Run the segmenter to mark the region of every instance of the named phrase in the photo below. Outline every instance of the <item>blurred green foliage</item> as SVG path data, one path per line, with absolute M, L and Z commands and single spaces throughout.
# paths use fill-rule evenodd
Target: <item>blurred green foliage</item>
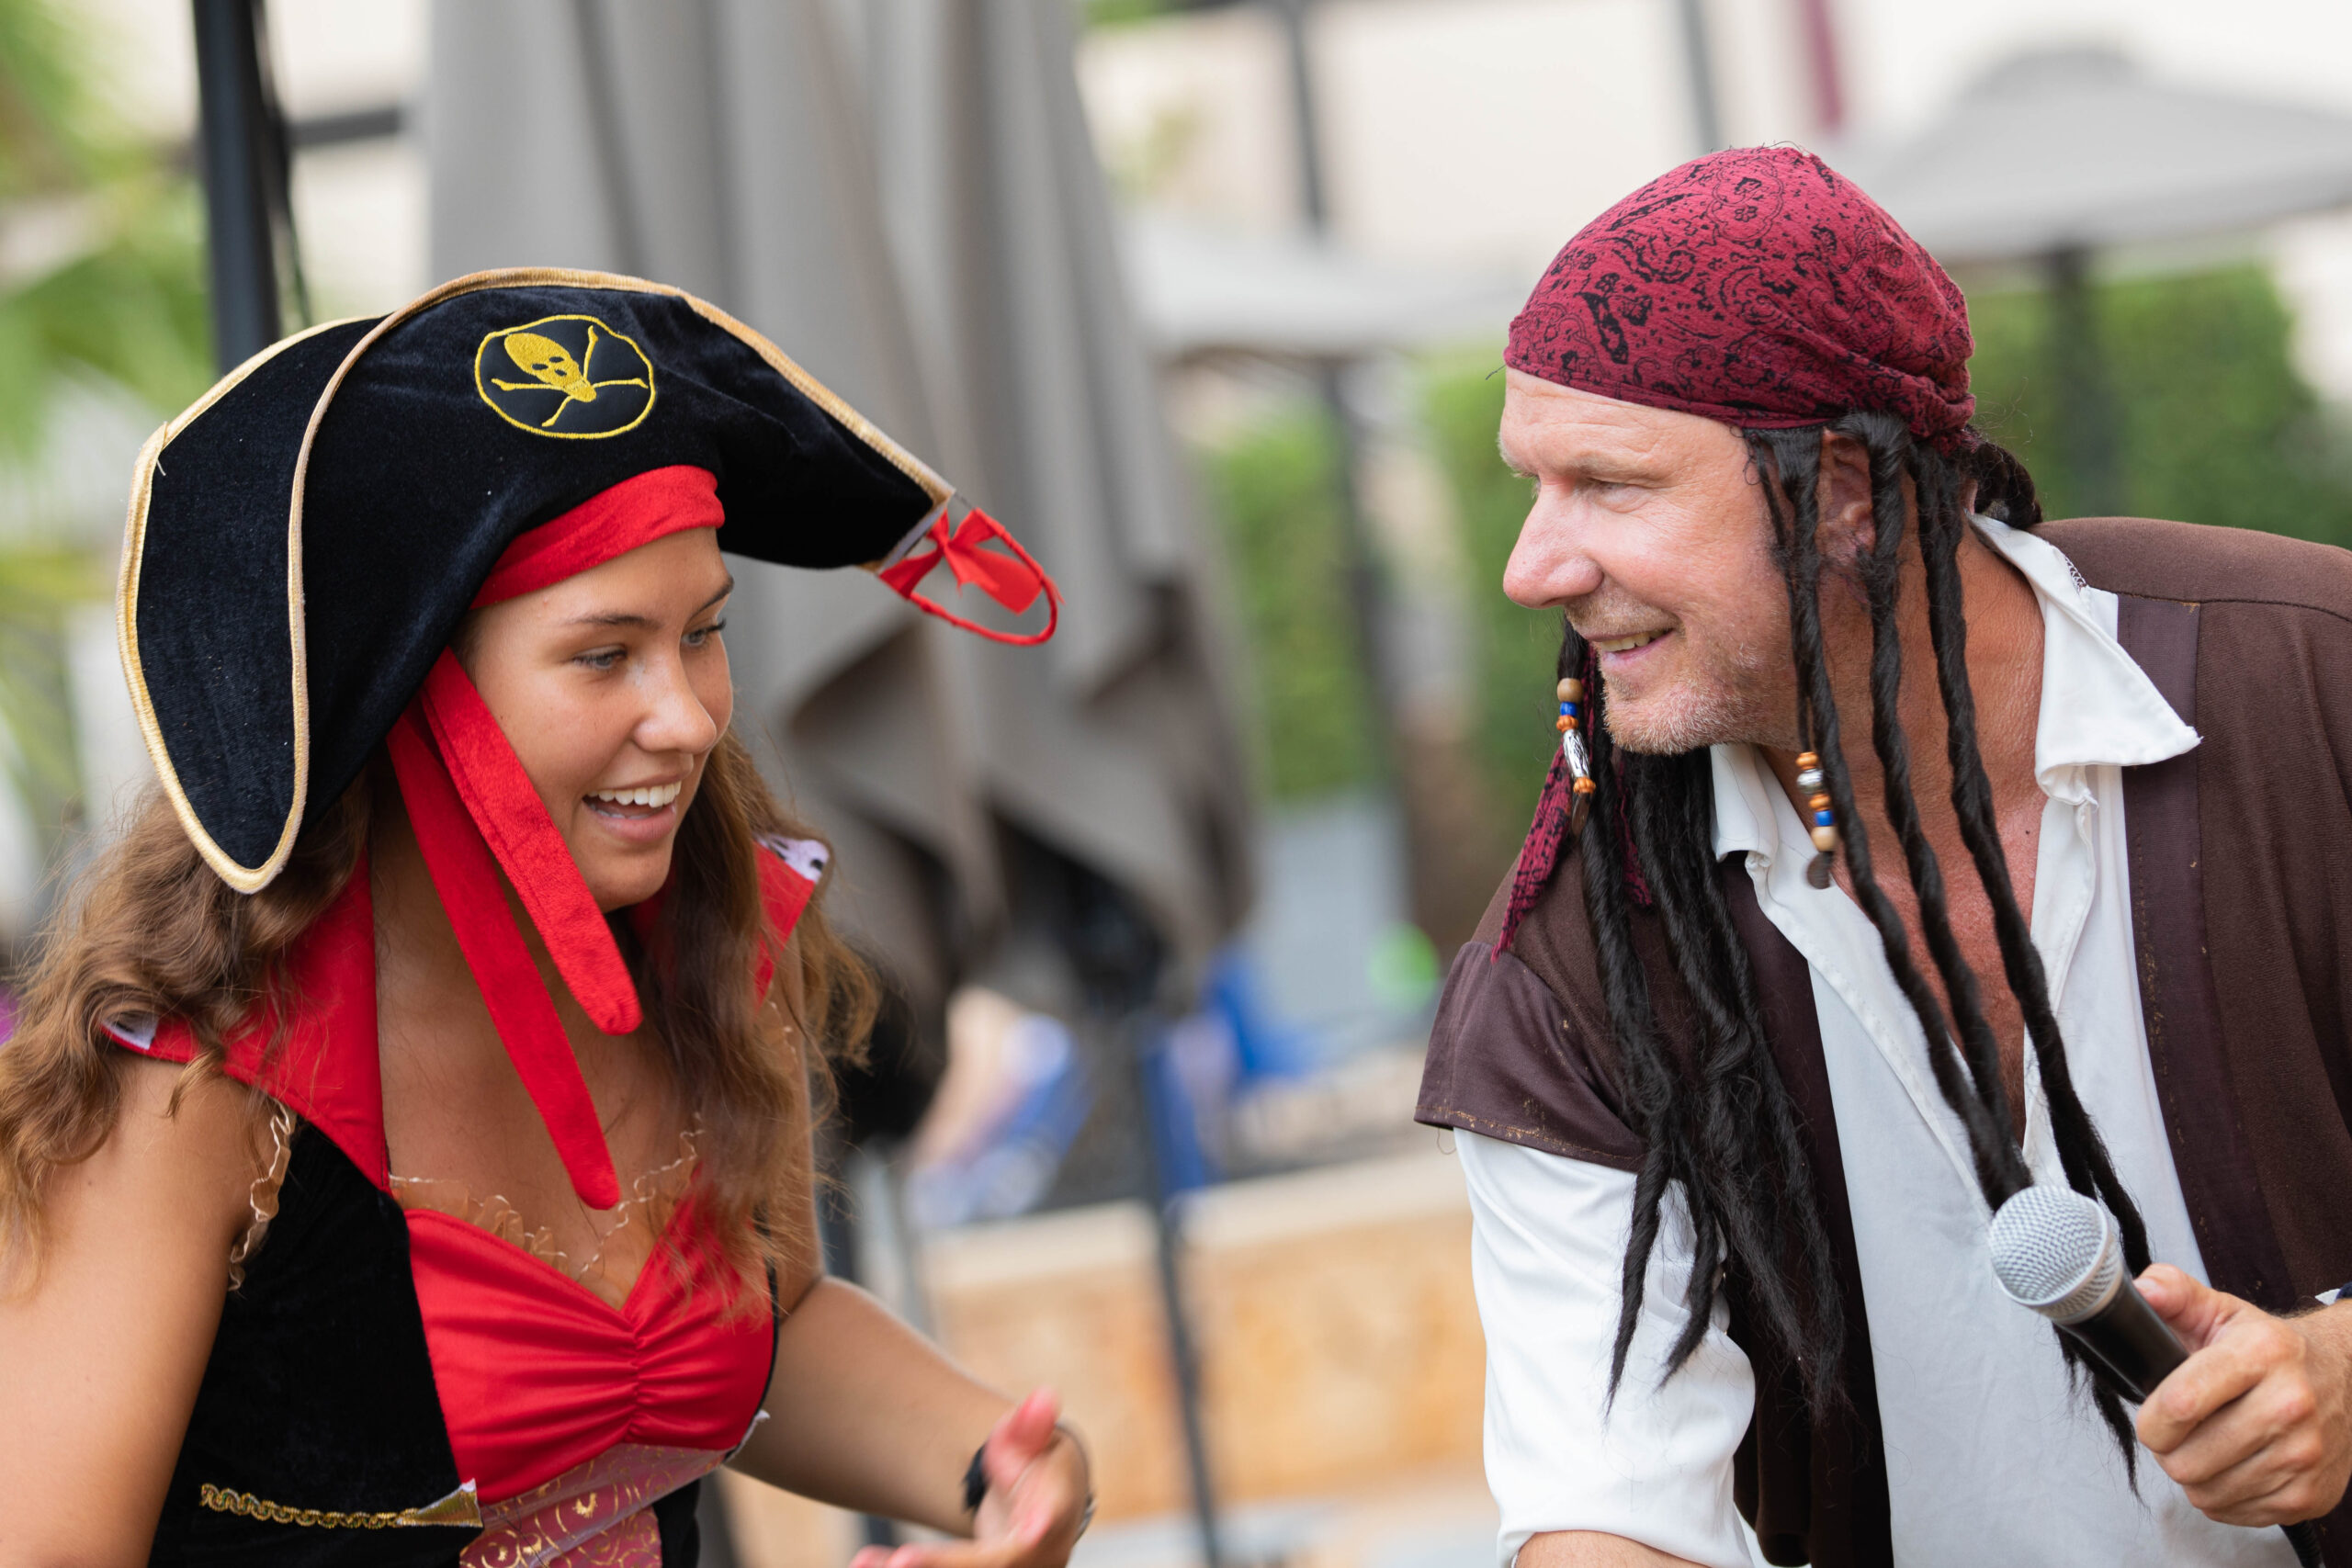
M 1368 690 L 1347 594 L 1342 523 L 1335 483 L 1338 437 L 1319 404 L 1301 400 L 1256 421 L 1246 433 L 1202 455 L 1204 494 L 1219 525 L 1247 641 L 1246 662 L 1269 793 L 1277 800 L 1309 798 L 1370 784 L 1380 776 Z
M 1503 597 L 1503 571 L 1532 500 L 1530 482 L 1503 466 L 1496 438 L 1503 406 L 1504 378 L 1493 353 L 1432 359 L 1425 371 L 1423 409 L 1432 449 L 1453 491 L 1468 571 L 1477 683 L 1473 747 L 1497 809 L 1509 816 L 1508 830 L 1513 842 L 1531 816 L 1558 740 L 1550 722 L 1560 636 L 1558 615 L 1524 609 Z
M 38 449 L 49 412 L 65 382 L 93 374 L 123 386 L 162 412 L 189 402 L 211 379 L 199 206 L 193 184 L 103 107 L 92 87 L 94 58 L 70 11 L 55 0 L 0 0 L 0 231 L 25 239 L 6 248 L 13 271 L 0 274 L 0 460 L 20 460 Z
M 1077 7 L 1080 24 L 1082 28 L 1120 26 L 1162 16 L 1182 8 L 1177 0 L 1078 0 Z
M 2342 436 L 2291 359 L 2292 316 L 2266 269 L 2245 265 L 2212 272 L 2098 283 L 2090 289 L 2092 318 L 2116 412 L 2122 506 L 2132 514 L 2247 527 L 2352 546 L 2352 485 L 2346 482 Z M 2052 517 L 2082 514 L 2093 505 L 2068 462 L 2054 410 L 2051 298 L 2041 290 L 1978 293 L 1969 303 L 1978 346 L 1971 366 L 1980 426 L 2027 463 Z
M 51 413 L 69 389 L 100 380 L 125 388 L 161 415 L 189 401 L 212 379 L 199 208 L 192 182 L 105 108 L 95 90 L 96 58 L 82 17 L 58 0 L 0 0 L 0 469 L 28 470 L 42 458 Z M 68 607 L 103 594 L 108 572 L 99 552 L 75 541 L 49 539 L 24 517 L 0 517 L 0 764 L 50 854 L 62 843 L 80 785 L 62 631 Z

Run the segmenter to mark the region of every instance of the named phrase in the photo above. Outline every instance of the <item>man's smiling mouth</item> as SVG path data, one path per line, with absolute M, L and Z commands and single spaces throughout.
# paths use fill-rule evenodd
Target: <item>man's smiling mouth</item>
M 1625 637 L 1603 639 L 1589 639 L 1591 645 L 1598 652 L 1605 654 L 1627 652 L 1644 646 L 1666 635 L 1668 630 L 1663 629 Z

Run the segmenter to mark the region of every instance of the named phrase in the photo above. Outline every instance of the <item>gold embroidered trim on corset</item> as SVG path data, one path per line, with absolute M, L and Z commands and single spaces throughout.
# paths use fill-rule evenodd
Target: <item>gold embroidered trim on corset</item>
M 679 1135 L 679 1154 L 668 1163 L 639 1175 L 620 1205 L 601 1213 L 612 1221 L 601 1233 L 596 1249 L 576 1267 L 566 1251 L 553 1244 L 554 1228 L 529 1229 L 521 1212 L 501 1194 L 477 1199 L 463 1179 L 389 1174 L 391 1195 L 402 1210 L 426 1209 L 475 1226 L 561 1271 L 613 1305 L 627 1298 L 637 1271 L 633 1265 L 623 1277 L 614 1278 L 617 1270 L 605 1267 L 616 1238 L 634 1224 L 658 1240 L 692 1180 L 699 1130 L 690 1127 Z
M 440 1525 L 479 1527 L 483 1524 L 474 1483 L 469 1481 L 444 1498 L 420 1507 L 376 1512 L 344 1511 L 295 1507 L 261 1499 L 252 1495 L 207 1483 L 199 1486 L 198 1504 L 209 1510 L 264 1520 L 309 1528 L 376 1529 Z
M 249 1187 L 248 1201 L 253 1218 L 229 1255 L 228 1287 L 236 1291 L 243 1282 L 245 1265 L 261 1245 L 279 1207 L 279 1192 L 290 1156 L 290 1146 L 298 1126 L 294 1112 L 283 1103 L 271 1099 L 270 1130 L 273 1145 L 271 1162 Z

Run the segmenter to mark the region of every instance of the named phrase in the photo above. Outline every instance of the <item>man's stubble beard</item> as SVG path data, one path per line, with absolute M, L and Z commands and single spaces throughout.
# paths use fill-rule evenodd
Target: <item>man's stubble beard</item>
M 1613 682 L 1604 674 L 1602 716 L 1613 742 L 1634 754 L 1680 755 L 1718 744 L 1740 742 L 1789 747 L 1792 717 L 1781 710 L 1789 705 L 1770 695 L 1786 682 L 1773 679 L 1782 655 L 1743 639 L 1726 648 L 1714 649 L 1697 669 L 1679 673 L 1667 688 L 1640 702 L 1622 701 Z

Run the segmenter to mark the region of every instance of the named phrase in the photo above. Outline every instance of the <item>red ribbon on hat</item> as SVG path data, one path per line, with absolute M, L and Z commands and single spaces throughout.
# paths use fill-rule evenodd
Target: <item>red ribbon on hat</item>
M 1061 596 L 1051 578 L 1008 531 L 981 510 L 973 508 L 953 527 L 944 509 L 924 535 L 933 546 L 877 572 L 880 580 L 916 606 L 956 626 L 998 642 L 1018 646 L 1041 644 L 1055 635 Z M 1028 611 L 1042 592 L 1049 604 L 1047 623 L 1042 630 L 1028 635 L 999 631 L 957 615 L 915 591 L 920 581 L 944 561 L 959 588 L 975 585 L 1015 615 Z M 992 540 L 1002 544 L 1012 554 L 983 550 L 981 546 Z
M 537 900 L 551 913 L 540 931 L 567 983 L 594 989 L 611 978 L 578 916 L 578 899 L 595 908 L 553 824 L 493 721 L 487 735 L 466 733 L 475 722 L 463 705 L 435 716 L 430 682 L 387 736 L 387 748 L 409 817 L 435 889 L 509 1058 L 547 1129 L 576 1192 L 591 1209 L 610 1210 L 621 1201 L 620 1183 L 595 1109 L 549 992 L 508 908 L 492 844 L 545 832 L 578 886 L 576 901 L 569 890 L 547 886 L 547 855 L 526 854 L 515 884 L 528 911 Z M 474 691 L 446 649 L 435 670 L 446 698 L 452 681 Z M 628 1028 L 642 1015 L 615 949 L 608 959 L 626 988 Z M 436 730 L 464 734 L 451 748 L 463 758 L 455 767 L 435 741 Z M 614 944 L 599 911 L 593 922 L 606 950 Z M 484 752 L 503 748 L 506 765 L 484 765 Z M 608 993 L 599 999 L 609 1010 L 618 999 Z M 527 804 L 511 786 L 520 777 Z M 608 1010 L 599 1028 L 622 1017 Z

